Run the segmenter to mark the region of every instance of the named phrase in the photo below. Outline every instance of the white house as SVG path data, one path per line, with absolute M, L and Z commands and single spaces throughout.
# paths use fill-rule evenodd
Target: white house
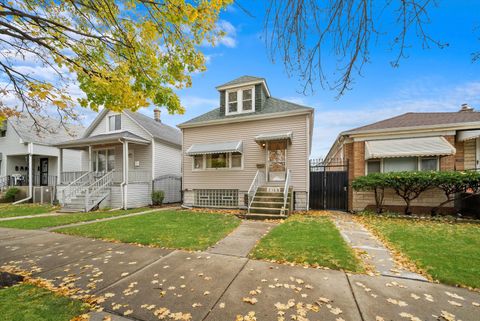
M 152 181 L 156 178 L 166 175 L 181 176 L 181 132 L 177 129 L 162 123 L 160 119 L 160 110 L 156 109 L 153 118 L 137 113 L 126 110 L 120 113 L 114 112 L 104 109 L 87 129 L 82 137 L 78 139 L 66 141 L 56 145 L 60 150 L 60 158 L 64 157 L 66 150 L 76 150 L 85 152 L 88 156 L 82 160 L 83 172 L 69 173 L 67 168 L 60 169 L 64 176 L 68 176 L 72 178 L 68 184 L 63 184 L 57 188 L 57 196 L 64 209 L 74 211 L 88 211 L 96 207 L 125 208 L 133 208 L 151 204 Z
M 36 190 L 44 190 L 49 192 L 49 198 L 43 201 L 52 201 L 57 183 L 61 181 L 59 161 L 59 149 L 54 144 L 77 137 L 83 133 L 84 127 L 70 125 L 66 128 L 55 119 L 40 116 L 37 121 L 48 130 L 39 130 L 35 127 L 33 119 L 27 114 L 5 120 L 0 129 L 0 189 L 4 190 L 11 186 L 17 186 L 21 191 L 22 201 L 31 201 Z M 64 152 L 63 159 L 63 168 L 68 171 L 81 171 L 81 165 L 78 160 L 82 158 L 82 152 L 72 150 Z M 41 194 L 37 194 L 36 202 L 42 199 Z

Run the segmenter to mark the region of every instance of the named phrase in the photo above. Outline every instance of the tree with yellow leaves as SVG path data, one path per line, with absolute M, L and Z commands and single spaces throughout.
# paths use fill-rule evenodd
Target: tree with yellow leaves
M 0 98 L 0 120 L 21 112 L 29 113 L 35 120 L 41 114 L 57 112 L 61 121 L 78 118 L 77 105 L 97 111 L 102 106 L 114 111 L 133 110 L 152 105 L 165 107 L 169 113 L 183 113 L 184 109 L 173 89 L 191 86 L 191 73 L 205 70 L 205 58 L 198 48 L 200 44 L 207 42 L 213 45 L 223 35 L 216 25 L 220 11 L 233 0 L 81 0 L 22 0 L 8 1 L 0 0 Z M 49 77 L 32 73 L 27 69 L 18 67 L 18 60 L 32 61 L 50 71 Z M 72 93 L 72 86 L 78 86 L 84 94 L 80 98 Z M 42 127 L 41 122 L 36 122 L 36 127 Z

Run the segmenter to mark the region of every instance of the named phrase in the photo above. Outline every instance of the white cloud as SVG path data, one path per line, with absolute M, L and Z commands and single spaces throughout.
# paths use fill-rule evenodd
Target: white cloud
M 233 48 L 237 46 L 237 38 L 236 40 L 237 32 L 237 31 L 234 25 L 229 22 L 225 20 L 219 20 L 217 23 L 217 28 L 225 33 L 225 35 L 217 40 L 216 42 L 216 46 L 220 46 L 221 45 L 225 46 L 229 48 Z M 211 46 L 211 44 L 206 41 L 205 41 L 201 44 L 206 47 Z
M 352 106 L 347 109 L 332 110 L 328 111 L 324 109 L 317 109 L 315 113 L 315 124 L 312 151 L 312 157 L 324 157 L 340 132 L 365 125 L 402 114 L 408 112 L 454 112 L 459 110 L 462 103 L 468 103 L 480 111 L 480 82 L 474 82 L 466 83 L 451 87 L 430 85 L 414 86 L 400 89 L 395 97 L 383 99 L 374 100 L 366 104 L 359 105 L 358 107 Z
M 183 106 L 185 106 L 187 110 L 191 109 L 192 108 L 205 107 L 211 109 L 218 107 L 219 103 L 219 100 L 217 99 L 194 96 L 189 95 L 189 96 L 180 97 L 181 102 Z

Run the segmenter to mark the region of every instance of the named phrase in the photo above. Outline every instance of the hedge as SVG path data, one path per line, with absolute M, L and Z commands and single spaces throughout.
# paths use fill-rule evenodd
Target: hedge
M 436 215 L 439 209 L 445 205 L 452 202 L 459 197 L 461 193 L 468 193 L 468 197 L 480 191 L 480 172 L 472 171 L 411 171 L 408 172 L 374 173 L 364 176 L 356 178 L 352 183 L 352 189 L 359 191 L 373 191 L 375 195 L 375 202 L 377 214 L 383 212 L 383 204 L 384 192 L 386 188 L 392 188 L 397 195 L 403 199 L 406 204 L 404 214 L 411 215 L 411 202 L 427 190 L 434 188 L 440 189 L 444 194 L 447 199 L 431 210 L 432 215 Z

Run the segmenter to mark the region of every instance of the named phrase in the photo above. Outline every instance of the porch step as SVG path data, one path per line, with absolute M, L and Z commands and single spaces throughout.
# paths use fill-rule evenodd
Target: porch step
M 281 208 L 263 207 L 252 207 L 254 206 L 250 207 L 250 214 L 267 214 L 280 215 L 281 213 Z M 285 212 L 287 216 L 288 214 L 289 210 L 286 210 Z
M 263 201 L 255 200 L 254 198 L 254 201 L 252 203 L 252 207 L 257 208 L 273 208 L 280 209 L 282 208 L 284 204 L 283 199 L 281 202 Z
M 287 215 L 272 214 L 264 213 L 250 213 L 245 216 L 246 219 L 286 219 L 287 217 Z

